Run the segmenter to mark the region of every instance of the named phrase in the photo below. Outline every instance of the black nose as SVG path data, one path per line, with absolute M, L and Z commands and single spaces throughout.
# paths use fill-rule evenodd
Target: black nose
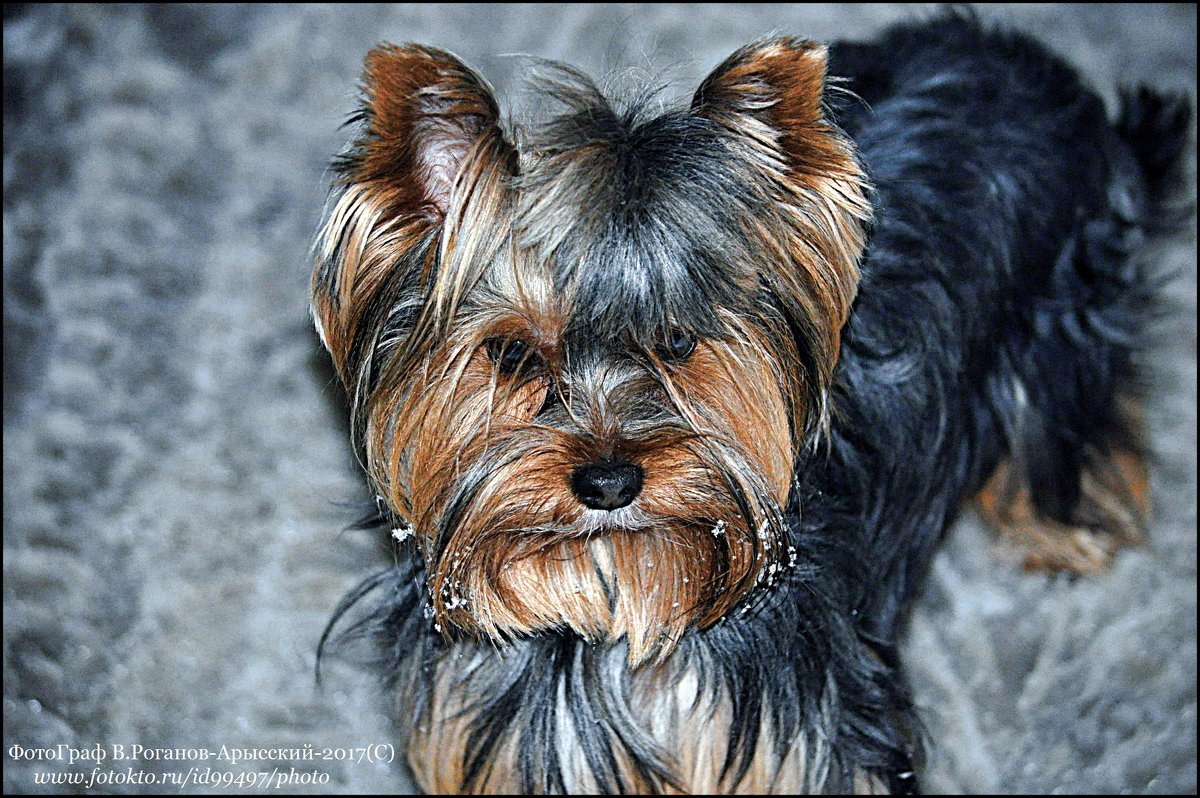
M 573 492 L 585 506 L 594 509 L 615 510 L 630 504 L 640 491 L 643 485 L 644 471 L 640 466 L 623 462 L 605 461 L 591 464 L 577 468 L 572 474 L 570 481 Z

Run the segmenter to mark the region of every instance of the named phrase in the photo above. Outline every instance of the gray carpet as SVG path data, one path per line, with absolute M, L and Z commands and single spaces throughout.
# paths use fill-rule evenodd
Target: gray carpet
M 527 64 L 503 54 L 524 53 L 571 61 L 594 73 L 629 65 L 665 69 L 681 94 L 737 45 L 774 30 L 824 39 L 863 37 L 913 8 L 798 6 L 523 6 L 434 4 L 392 7 L 37 7 L 4 11 L 4 791 L 81 790 L 37 783 L 38 774 L 63 773 L 63 763 L 13 760 L 12 747 L 140 744 L 149 748 L 303 746 L 350 748 L 394 739 L 367 676 L 332 662 L 319 692 L 312 676 L 316 640 L 340 595 L 389 556 L 369 535 L 339 532 L 351 515 L 336 503 L 364 495 L 347 437 L 344 408 L 307 317 L 308 247 L 326 195 L 326 163 L 342 143 L 363 53 L 378 40 L 423 42 L 450 48 L 478 66 L 506 96 L 514 96 Z M 966 515 L 938 555 L 904 652 L 934 747 L 924 781 L 933 792 L 1195 792 L 1196 786 L 1196 253 L 1193 223 L 1160 251 L 1174 304 L 1153 363 L 1154 512 L 1151 549 L 1124 553 L 1110 574 L 1075 581 L 1021 573 L 1015 558 Z M 1111 100 L 1117 83 L 1144 81 L 1196 95 L 1196 6 L 1040 6 L 984 8 L 980 13 L 1041 35 Z M 302 791 L 397 791 L 411 787 L 398 764 L 311 760 L 284 761 L 327 782 Z M 120 763 L 119 771 L 161 777 L 197 763 L 234 774 L 276 768 L 280 763 L 177 762 L 159 759 Z M 117 783 L 101 791 L 156 792 L 162 787 Z M 192 781 L 184 791 L 214 791 Z

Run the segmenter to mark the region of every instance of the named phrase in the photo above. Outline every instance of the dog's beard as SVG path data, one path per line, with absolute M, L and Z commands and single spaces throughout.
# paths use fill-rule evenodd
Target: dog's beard
M 663 436 L 638 448 L 648 477 L 635 502 L 615 511 L 586 509 L 572 494 L 566 476 L 577 459 L 570 436 L 541 429 L 506 442 L 494 442 L 447 493 L 436 530 L 424 539 L 428 582 L 437 622 L 444 628 L 498 641 L 551 630 L 570 630 L 590 640 L 627 641 L 632 663 L 669 653 L 689 626 L 708 627 L 734 609 L 756 585 L 773 578 L 788 558 L 781 512 L 769 486 L 735 451 L 688 435 Z

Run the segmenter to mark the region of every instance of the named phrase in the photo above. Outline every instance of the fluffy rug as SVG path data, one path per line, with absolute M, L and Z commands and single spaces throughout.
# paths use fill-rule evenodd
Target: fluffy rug
M 308 759 L 305 747 L 347 749 L 394 740 L 386 708 L 368 676 L 343 663 L 328 662 L 321 690 L 313 681 L 315 643 L 341 594 L 391 555 L 372 535 L 340 532 L 353 515 L 338 502 L 363 498 L 363 482 L 347 439 L 345 410 L 307 315 L 308 255 L 327 189 L 326 165 L 343 141 L 363 55 L 377 41 L 418 41 L 452 49 L 480 68 L 506 97 L 516 96 L 528 64 L 511 52 L 568 60 L 597 75 L 617 67 L 665 70 L 680 96 L 732 49 L 773 30 L 821 39 L 860 38 L 921 9 L 847 6 L 527 6 L 432 4 L 417 6 L 5 7 L 4 21 L 4 791 L 81 790 L 37 781 L 67 764 L 12 757 L 33 747 L 139 744 L 160 755 L 108 765 L 144 780 L 203 766 L 234 775 L 293 766 L 320 781 L 288 790 L 394 792 L 412 788 L 402 766 L 385 762 Z M 1154 514 L 1149 549 L 1122 553 L 1110 574 L 1077 580 L 1031 575 L 967 513 L 948 536 L 911 623 L 905 655 L 934 748 L 923 779 L 932 792 L 1194 792 L 1196 788 L 1196 254 L 1193 223 L 1160 250 L 1172 305 L 1151 364 Z M 1118 85 L 1143 81 L 1196 96 L 1196 6 L 987 6 L 980 14 L 1037 34 L 1077 65 L 1109 102 Z M 162 749 L 300 748 L 256 762 L 169 760 Z M 142 781 L 104 787 L 116 792 L 159 792 Z M 184 791 L 214 791 L 193 780 Z

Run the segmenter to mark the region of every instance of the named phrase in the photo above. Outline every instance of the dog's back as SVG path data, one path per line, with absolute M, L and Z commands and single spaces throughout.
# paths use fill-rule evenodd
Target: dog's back
M 988 29 L 972 18 L 951 13 L 930 24 L 896 27 L 871 44 L 841 44 L 831 49 L 830 74 L 846 80 L 837 119 L 856 142 L 875 190 L 875 227 L 843 349 L 841 394 L 857 430 L 868 424 L 887 430 L 846 463 L 888 476 L 874 506 L 862 507 L 882 565 L 873 584 L 882 584 L 870 624 L 883 638 L 892 638 L 937 536 L 967 496 L 977 491 L 984 514 L 1028 547 L 1027 566 L 1088 572 L 1104 566 L 1119 546 L 1140 540 L 1148 501 L 1139 435 L 1137 354 L 1147 343 L 1157 281 L 1138 254 L 1147 234 L 1171 217 L 1169 205 L 1190 118 L 1187 102 L 1142 90 L 1124 95 L 1116 123 L 1109 122 L 1102 99 L 1084 86 L 1074 70 L 1027 36 Z M 916 545 L 900 546 L 893 537 L 918 538 Z

